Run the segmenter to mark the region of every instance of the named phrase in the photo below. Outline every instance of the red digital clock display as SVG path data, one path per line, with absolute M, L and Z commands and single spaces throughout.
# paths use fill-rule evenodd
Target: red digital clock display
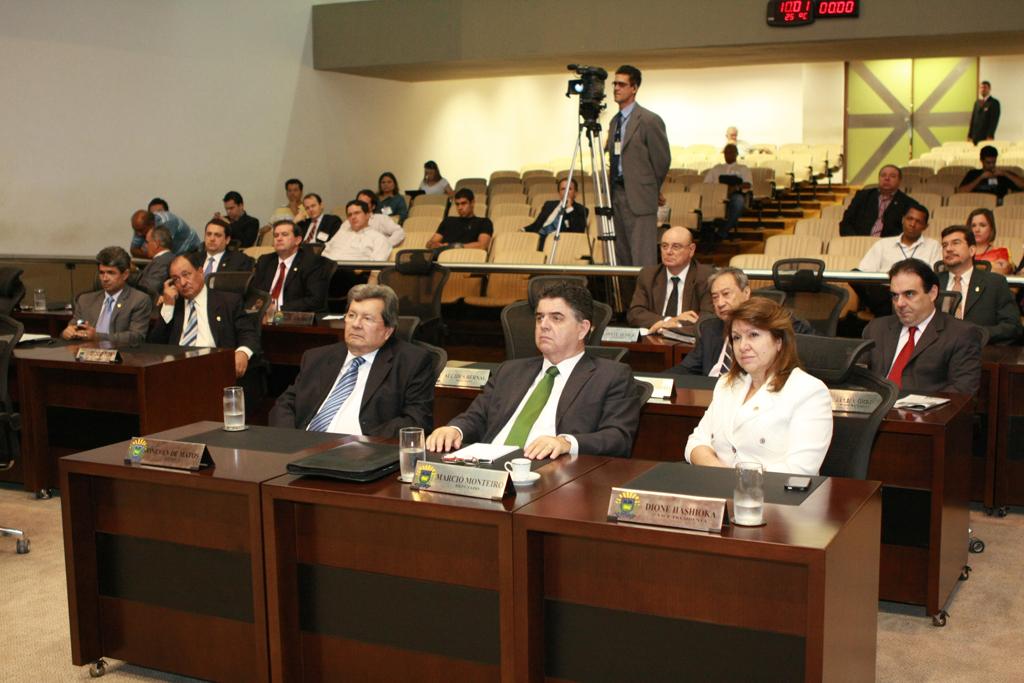
M 772 26 L 795 26 L 811 24 L 817 19 L 859 17 L 860 0 L 769 0 L 767 7 L 767 23 Z

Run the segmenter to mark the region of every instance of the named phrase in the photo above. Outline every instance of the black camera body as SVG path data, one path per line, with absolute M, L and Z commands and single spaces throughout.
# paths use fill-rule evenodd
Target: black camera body
M 596 121 L 602 111 L 606 105 L 602 103 L 605 98 L 605 84 L 608 74 L 605 68 L 573 64 L 568 64 L 567 69 L 576 73 L 580 78 L 569 80 L 566 97 L 580 96 L 579 115 L 587 121 Z

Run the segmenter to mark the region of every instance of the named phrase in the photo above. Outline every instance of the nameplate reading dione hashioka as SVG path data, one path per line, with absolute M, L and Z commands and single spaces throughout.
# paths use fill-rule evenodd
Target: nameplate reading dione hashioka
M 656 492 L 614 487 L 611 490 L 608 512 L 608 519 L 617 521 L 703 531 L 720 532 L 724 524 L 728 524 L 728 516 L 725 499 Z

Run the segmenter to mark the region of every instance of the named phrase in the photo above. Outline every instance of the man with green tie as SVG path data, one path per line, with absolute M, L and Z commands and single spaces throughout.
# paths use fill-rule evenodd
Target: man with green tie
M 484 389 L 466 411 L 432 433 L 427 440 L 427 449 L 437 452 L 447 452 L 466 443 L 481 442 L 520 446 L 528 458 L 554 458 L 565 453 L 629 457 L 641 409 L 641 391 L 626 365 L 592 356 L 585 351 L 585 342 L 593 324 L 593 300 L 588 290 L 575 284 L 559 283 L 544 290 L 536 309 L 535 342 L 543 356 L 507 361 L 495 370 Z

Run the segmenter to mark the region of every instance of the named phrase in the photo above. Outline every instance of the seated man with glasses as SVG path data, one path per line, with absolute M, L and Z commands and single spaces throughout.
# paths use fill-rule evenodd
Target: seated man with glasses
M 661 265 L 645 266 L 640 271 L 627 316 L 630 326 L 648 328 L 649 333 L 656 333 L 665 328 L 669 329 L 676 328 L 685 323 L 696 323 L 700 313 L 714 313 L 708 281 L 713 269 L 693 260 L 696 247 L 692 232 L 685 227 L 675 226 L 666 231 L 660 241 Z
M 390 287 L 364 284 L 352 287 L 348 293 L 348 308 L 345 318 L 344 342 L 310 350 L 303 355 L 299 373 L 295 381 L 278 399 L 269 416 L 269 425 L 335 433 L 395 437 L 402 427 L 420 427 L 427 431 L 433 428 L 432 413 L 435 377 L 433 356 L 427 350 L 402 340 L 395 333 L 398 322 L 398 297 Z

